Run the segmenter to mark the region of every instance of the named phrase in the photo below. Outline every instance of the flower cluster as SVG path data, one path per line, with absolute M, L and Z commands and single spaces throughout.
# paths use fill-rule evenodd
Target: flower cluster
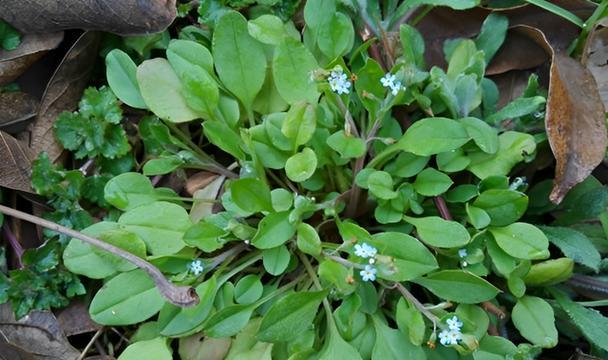
M 202 261 L 197 259 L 197 260 L 192 261 L 189 265 L 189 271 L 193 273 L 196 276 L 200 275 L 203 272 L 204 268 Z
M 468 253 L 466 249 L 464 248 L 458 250 L 458 255 L 462 262 L 462 264 L 464 267 L 468 266 L 468 264 L 466 260 L 465 260 L 468 255 Z
M 393 96 L 396 96 L 402 88 L 402 85 L 400 81 L 396 81 L 396 77 L 395 75 L 390 73 L 386 73 L 380 80 L 382 84 L 383 87 L 390 88 L 391 92 Z
M 331 72 L 327 80 L 329 84 L 332 91 L 340 95 L 345 94 L 349 94 L 350 92 L 351 83 L 348 79 L 348 77 L 340 66 L 336 66 Z
M 452 318 L 446 320 L 447 326 L 448 324 L 448 329 L 442 330 L 439 334 L 440 343 L 445 346 L 453 345 L 457 345 L 462 339 L 462 334 L 461 330 L 463 323 L 459 320 L 457 316 L 453 316 Z
M 369 259 L 369 265 L 366 265 L 364 269 L 360 271 L 360 275 L 363 281 L 374 281 L 376 278 L 377 270 L 372 266 L 375 262 L 375 257 L 377 254 L 377 249 L 366 243 L 360 244 L 355 244 L 355 255 L 365 259 Z

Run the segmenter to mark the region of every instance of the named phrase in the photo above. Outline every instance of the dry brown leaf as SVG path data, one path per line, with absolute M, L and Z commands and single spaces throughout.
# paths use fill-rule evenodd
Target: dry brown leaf
M 32 154 L 27 146 L 6 132 L 0 131 L 0 186 L 32 193 L 30 182 Z
M 64 36 L 64 32 L 50 32 L 42 34 L 31 34 L 23 36 L 22 41 L 17 49 L 10 51 L 4 50 L 0 48 L 0 86 L 5 85 L 13 81 L 19 76 L 48 51 L 57 47 L 62 41 Z
M 490 77 L 491 80 L 494 81 L 498 88 L 499 92 L 499 100 L 497 106 L 498 110 L 522 95 L 528 84 L 529 77 L 533 72 L 525 71 L 509 71 L 509 72 L 497 74 Z
M 553 49 L 541 30 L 526 26 L 520 26 L 516 30 L 528 36 L 552 54 L 549 89 L 546 109 L 545 126 L 549 142 L 556 161 L 556 171 L 553 188 L 549 199 L 558 205 L 571 188 L 588 177 L 591 173 L 603 160 L 608 142 L 608 134 L 605 121 L 605 109 L 600 97 L 595 79 L 589 70 L 579 62 L 558 50 Z
M 608 108 L 608 27 L 597 25 L 591 32 L 586 42 L 581 61 L 592 73 L 598 86 L 599 93 L 605 107 Z
M 202 219 L 212 214 L 214 207 L 214 201 L 217 199 L 226 178 L 225 176 L 218 176 L 210 183 L 205 187 L 195 192 L 193 196 L 194 201 L 190 213 L 190 217 L 193 222 L 196 223 Z
M 86 305 L 81 301 L 73 301 L 66 307 L 61 309 L 56 313 L 57 320 L 63 332 L 66 336 L 70 336 L 97 331 L 102 327 L 93 321 L 90 316 L 87 305 Z
M 75 109 L 87 84 L 97 56 L 97 50 L 99 42 L 99 34 L 95 32 L 87 32 L 79 37 L 67 53 L 49 82 L 42 98 L 38 114 L 35 120 L 30 126 L 30 146 L 34 154 L 45 150 L 53 162 L 58 159 L 63 150 L 55 139 L 53 132 L 53 125 L 58 115 L 65 110 L 70 111 Z
M 15 321 L 10 305 L 4 303 L 0 309 L 0 342 L 4 341 L 14 349 L 18 349 L 19 353 L 29 355 L 32 357 L 22 357 L 22 359 L 51 360 L 68 360 L 77 359 L 81 353 L 71 346 L 64 334 L 63 334 L 55 317 L 51 312 L 45 311 L 34 311 L 19 321 Z
M 191 196 L 195 194 L 199 190 L 204 188 L 210 184 L 218 175 L 215 173 L 205 171 L 201 171 L 193 175 L 188 178 L 185 184 L 185 189 L 187 193 Z
M 537 67 L 550 59 L 549 54 L 542 48 L 532 40 L 527 37 L 522 35 L 517 32 L 509 31 L 507 35 L 504 43 L 498 51 L 486 69 L 486 75 L 491 75 L 502 74 L 514 70 L 525 70 Z
M 24 123 L 36 115 L 38 106 L 38 101 L 30 95 L 22 92 L 0 92 L 0 129 L 14 134 L 24 129 L 25 127 Z
M 162 31 L 172 23 L 176 16 L 176 0 L 106 0 L 102 1 L 92 0 L 9 0 L 0 2 L 0 13 L 3 19 L 24 33 L 38 33 L 70 29 L 100 30 L 125 35 L 152 33 Z
M 423 36 L 427 45 L 425 56 L 427 64 L 445 67 L 446 63 L 443 53 L 443 44 L 445 40 L 464 37 L 469 38 L 477 35 L 483 22 L 491 11 L 481 8 L 475 8 L 464 11 L 459 11 L 444 7 L 436 7 L 424 17 L 420 23 L 416 26 Z M 526 6 L 503 10 L 496 12 L 509 17 L 509 26 L 524 25 L 532 26 L 546 33 L 553 48 L 566 48 L 579 32 L 577 26 L 562 18 L 536 6 L 528 5 Z M 570 11 L 579 17 L 584 19 L 591 15 L 597 5 L 585 0 L 552 0 L 553 3 Z

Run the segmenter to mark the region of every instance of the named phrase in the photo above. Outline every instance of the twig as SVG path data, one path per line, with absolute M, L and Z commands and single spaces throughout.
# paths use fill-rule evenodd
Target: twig
M 81 353 L 77 360 L 83 360 L 89 350 L 93 345 L 97 339 L 103 332 L 104 328 L 102 326 L 94 335 Z
M 444 220 L 452 220 L 452 218 L 451 214 L 443 197 L 439 196 L 435 196 L 433 199 L 436 206 L 441 216 Z
M 495 315 L 500 319 L 505 319 L 506 317 L 506 313 L 501 309 L 496 306 L 492 303 L 488 301 L 484 301 L 483 303 L 482 301 L 482 306 L 486 311 Z
M 91 158 L 87 160 L 79 169 L 85 176 L 87 175 L 90 168 L 94 163 L 94 159 L 91 159 Z
M 421 312 L 428 319 L 433 323 L 434 329 L 438 326 L 441 327 L 440 319 L 426 308 L 412 293 L 404 287 L 401 283 L 395 282 L 395 286 L 399 292 Z
M 324 254 L 324 257 L 331 260 L 341 264 L 347 267 L 362 269 L 364 269 L 365 265 L 354 263 L 347 260 L 341 257 L 333 255 L 328 254 Z
M 39 217 L 25 213 L 15 209 L 0 205 L 0 212 L 10 216 L 36 224 L 51 230 L 80 240 L 91 245 L 107 251 L 132 263 L 147 273 L 153 280 L 160 293 L 170 302 L 178 306 L 187 307 L 198 304 L 199 298 L 194 288 L 187 286 L 177 286 L 169 282 L 158 269 L 148 262 L 124 250 L 100 240 Z
M 4 237 L 5 237 L 15 253 L 19 267 L 23 269 L 22 255 L 23 257 L 24 250 L 23 248 L 10 229 L 9 225 L 6 221 L 2 228 Z

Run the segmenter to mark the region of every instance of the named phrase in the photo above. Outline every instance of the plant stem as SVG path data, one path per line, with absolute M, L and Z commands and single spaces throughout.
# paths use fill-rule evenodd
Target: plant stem
M 227 259 L 233 256 L 236 256 L 247 248 L 247 244 L 241 243 L 211 259 L 212 261 L 207 266 L 209 270 L 211 270 L 215 268 L 225 261 Z
M 158 269 L 148 262 L 122 249 L 87 235 L 39 217 L 25 213 L 15 209 L 0 205 L 0 212 L 10 216 L 36 224 L 48 229 L 80 240 L 88 244 L 107 251 L 132 263 L 147 273 L 153 280 L 160 293 L 170 302 L 178 306 L 185 307 L 193 306 L 198 304 L 199 300 L 198 296 L 192 287 L 184 286 L 177 286 L 168 281 Z
M 338 256 L 327 254 L 323 254 L 325 258 L 326 258 L 339 263 L 347 267 L 357 268 L 360 269 L 364 269 L 365 267 L 364 265 L 360 264 L 354 263 Z
M 444 220 L 452 220 L 452 217 L 444 198 L 441 196 L 435 196 L 433 199 L 436 207 L 439 212 L 441 216 Z
M 403 295 L 404 298 L 410 302 L 428 319 L 433 323 L 434 329 L 438 326 L 441 327 L 440 319 L 426 308 L 411 292 L 404 287 L 401 283 L 395 282 L 395 286 L 399 292 Z
M 298 255 L 304 266 L 307 272 L 311 278 L 315 286 L 319 291 L 323 290 L 319 280 L 307 257 L 298 251 Z M 327 320 L 330 325 L 335 325 L 333 318 L 331 307 L 326 297 L 323 300 L 323 305 L 326 312 Z
M 7 222 L 2 226 L 3 234 L 6 239 L 12 248 L 16 256 L 19 267 L 23 269 L 22 255 L 23 257 L 24 250 L 20 243 L 10 229 L 8 224 Z

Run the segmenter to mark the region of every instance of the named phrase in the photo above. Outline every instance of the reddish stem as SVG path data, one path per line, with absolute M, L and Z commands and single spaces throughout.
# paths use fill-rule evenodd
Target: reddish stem
M 451 214 L 443 197 L 439 196 L 435 196 L 433 199 L 436 206 L 441 216 L 444 220 L 452 220 L 452 218 Z
M 16 255 L 18 264 L 20 268 L 23 268 L 22 257 L 24 252 L 23 248 L 9 227 L 8 222 L 5 222 L 2 228 L 4 237 L 8 242 Z

